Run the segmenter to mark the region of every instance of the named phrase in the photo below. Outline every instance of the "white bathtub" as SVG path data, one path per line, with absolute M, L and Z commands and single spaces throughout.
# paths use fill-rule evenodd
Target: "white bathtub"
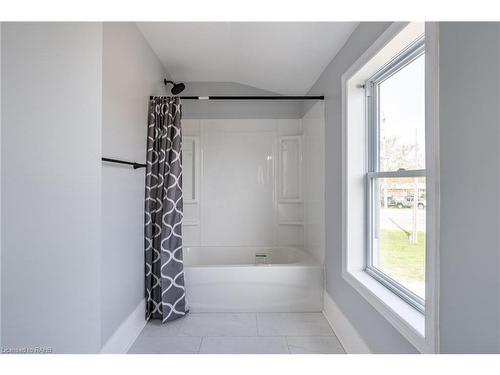
M 195 312 L 318 312 L 322 310 L 323 288 L 323 266 L 306 252 L 297 248 L 289 247 L 268 247 L 264 248 L 248 247 L 185 247 L 184 258 L 186 290 L 190 311 Z M 259 263 L 264 262 L 266 264 L 256 264 L 256 254 Z

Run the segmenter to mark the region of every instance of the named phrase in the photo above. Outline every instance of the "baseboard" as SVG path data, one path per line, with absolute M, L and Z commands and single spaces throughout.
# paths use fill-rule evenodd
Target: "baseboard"
M 346 353 L 353 354 L 370 354 L 372 352 L 366 343 L 357 331 L 330 296 L 324 291 L 324 303 L 323 314 L 327 320 L 346 351 Z
M 101 349 L 101 354 L 126 354 L 146 324 L 145 315 L 145 302 L 143 299 L 134 310 L 106 342 Z

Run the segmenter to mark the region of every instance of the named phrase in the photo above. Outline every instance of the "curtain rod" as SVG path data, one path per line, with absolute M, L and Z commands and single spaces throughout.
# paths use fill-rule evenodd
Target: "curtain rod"
M 180 96 L 180 100 L 324 100 L 324 96 Z M 150 96 L 150 100 L 156 97 L 158 96 Z M 166 96 L 160 96 L 163 98 Z

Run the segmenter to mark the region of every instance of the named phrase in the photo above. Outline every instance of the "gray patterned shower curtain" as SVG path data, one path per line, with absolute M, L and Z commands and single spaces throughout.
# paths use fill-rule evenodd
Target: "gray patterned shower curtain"
M 173 320 L 186 314 L 188 310 L 185 295 L 182 244 L 183 197 L 182 190 L 182 160 L 181 103 L 179 97 L 153 97 L 149 104 L 146 167 L 145 198 L 145 274 L 146 304 L 146 319 L 160 319 L 164 322 Z

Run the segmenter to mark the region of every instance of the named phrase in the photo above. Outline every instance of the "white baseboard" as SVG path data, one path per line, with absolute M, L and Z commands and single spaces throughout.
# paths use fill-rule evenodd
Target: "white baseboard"
M 106 342 L 101 349 L 101 354 L 126 354 L 146 324 L 145 315 L 145 302 L 143 299 L 134 310 Z
M 370 354 L 372 352 L 366 343 L 354 327 L 326 291 L 324 293 L 324 303 L 323 314 L 329 323 L 337 337 L 348 354 Z

